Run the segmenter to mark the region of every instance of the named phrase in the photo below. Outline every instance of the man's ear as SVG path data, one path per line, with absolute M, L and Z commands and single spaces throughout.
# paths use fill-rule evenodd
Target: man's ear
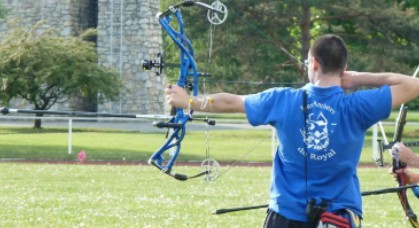
M 314 71 L 318 71 L 319 66 L 319 62 L 318 62 L 317 58 L 314 58 L 313 56 L 313 69 Z

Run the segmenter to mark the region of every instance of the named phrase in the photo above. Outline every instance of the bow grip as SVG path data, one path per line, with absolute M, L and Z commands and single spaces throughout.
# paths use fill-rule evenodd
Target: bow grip
M 406 122 L 408 107 L 403 105 L 402 106 L 400 109 L 399 115 L 397 121 L 397 123 L 393 140 L 394 143 L 401 142 L 402 140 L 402 136 L 405 124 L 406 124 Z M 393 170 L 396 170 L 401 168 L 405 168 L 407 165 L 406 163 L 402 163 L 398 158 L 398 150 L 397 152 L 396 159 L 393 159 Z
M 406 122 L 408 107 L 406 106 L 402 106 L 400 110 L 400 112 L 397 121 L 397 125 L 395 130 L 395 134 L 393 138 L 393 142 L 401 142 L 402 140 L 402 136 L 404 128 L 405 125 L 407 121 Z
M 398 148 L 396 148 L 394 154 L 393 163 L 392 161 L 393 169 L 393 173 L 396 170 L 401 169 L 406 167 L 408 165 L 405 163 L 400 161 L 399 159 L 399 155 Z

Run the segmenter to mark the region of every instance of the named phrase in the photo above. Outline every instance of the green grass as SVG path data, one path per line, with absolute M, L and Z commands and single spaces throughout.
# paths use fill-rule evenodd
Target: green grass
M 147 161 L 151 154 L 162 145 L 165 140 L 165 135 L 160 133 L 151 134 L 147 133 L 120 131 L 101 131 L 95 132 L 91 130 L 78 129 L 74 132 L 72 137 L 73 145 L 73 153 L 68 155 L 67 141 L 68 133 L 63 129 L 43 129 L 41 134 L 38 130 L 28 128 L 0 128 L 0 158 L 19 158 L 39 160 L 47 159 L 54 160 L 75 160 L 77 152 L 81 150 L 86 150 L 88 160 L 119 161 Z M 270 159 L 270 149 L 271 145 L 270 136 L 271 132 L 266 130 L 263 131 L 253 130 L 248 131 L 238 130 L 236 131 L 211 131 L 208 138 L 210 147 L 209 149 L 210 153 L 214 158 L 226 161 L 233 161 L 247 152 L 251 148 L 256 147 L 254 151 L 244 158 L 243 161 L 266 161 Z M 184 141 L 182 143 L 182 151 L 178 161 L 200 161 L 205 158 L 206 146 L 205 142 L 206 138 L 205 132 L 188 131 Z
M 114 160 L 118 157 L 131 154 L 137 150 L 140 156 L 143 151 L 139 148 L 139 144 L 148 142 L 152 143 L 158 139 L 156 136 L 144 134 L 140 137 L 134 133 L 128 132 L 118 132 L 112 131 L 106 132 L 100 131 L 96 132 L 89 130 L 84 131 L 77 128 L 73 133 L 73 151 L 76 152 L 68 156 L 68 134 L 66 129 L 47 129 L 37 130 L 30 128 L 0 128 L 0 135 L 1 145 L 0 154 L 2 158 L 15 158 L 42 159 L 60 160 L 75 159 L 78 151 L 85 149 L 90 159 L 109 160 Z
M 151 154 L 159 148 L 165 140 L 164 133 L 148 133 L 108 130 L 81 129 L 77 128 L 73 130 L 72 142 L 72 154 L 68 154 L 68 147 L 67 143 L 68 137 L 67 128 L 47 128 L 40 130 L 24 127 L 0 127 L 0 158 L 42 160 L 58 160 L 75 161 L 78 151 L 86 150 L 88 161 L 124 161 L 128 162 L 137 161 L 147 161 Z M 233 130 L 209 131 L 208 138 L 209 155 L 219 161 L 232 162 L 237 161 L 271 162 L 271 130 L 247 130 Z M 184 140 L 178 161 L 203 161 L 207 149 L 206 140 L 206 133 L 202 131 L 188 131 Z M 371 140 L 371 132 L 369 132 L 365 140 L 363 152 L 361 158 L 361 163 L 372 163 Z M 403 141 L 417 141 L 419 134 L 418 126 L 406 126 Z M 390 141 L 393 127 L 389 125 L 386 130 Z M 385 153 L 385 157 L 388 162 L 389 158 Z M 419 152 L 417 146 L 414 151 Z
M 206 182 L 200 179 L 179 182 L 157 171 L 154 167 L 148 166 L 75 165 L 57 165 L 0 163 L 1 214 L 0 227 L 261 227 L 265 216 L 264 209 L 218 215 L 213 215 L 212 211 L 222 208 L 263 204 L 267 203 L 270 167 L 234 167 L 214 182 Z M 384 195 L 364 197 L 364 216 L 363 227 L 410 227 L 406 221 L 396 194 L 386 194 Z M 372 168 L 363 168 L 359 170 L 362 189 L 369 190 L 396 186 L 386 169 Z M 176 167 L 180 172 L 191 173 L 197 172 L 198 167 Z M 419 211 L 419 200 L 410 197 L 410 202 L 415 211 Z
M 151 166 L 73 165 L 56 165 L 17 163 L 0 163 L 0 201 L 1 227 L 261 227 L 265 216 L 265 209 L 219 215 L 211 215 L 212 210 L 221 208 L 262 204 L 267 203 L 270 167 L 233 167 L 216 181 L 208 182 L 199 179 L 181 182 L 172 179 Z M 146 161 L 165 139 L 162 133 L 151 134 L 124 131 L 85 129 L 77 128 L 73 130 L 73 154 L 67 155 L 67 128 L 47 128 L 40 130 L 21 127 L 0 127 L 0 158 L 67 160 L 74 161 L 78 151 L 85 149 L 88 160 L 117 161 Z M 236 160 L 271 162 L 271 130 L 242 130 L 210 131 L 208 140 L 211 158 L 230 163 Z M 411 227 L 405 220 L 398 198 L 394 193 L 384 195 L 364 197 L 364 216 L 363 227 Z M 188 131 L 178 161 L 200 161 L 205 158 L 206 142 L 205 132 Z M 362 190 L 370 190 L 396 186 L 386 168 L 361 168 L 359 171 Z M 371 131 L 367 135 L 361 159 L 361 163 L 371 163 Z M 419 134 L 418 126 L 406 126 L 403 140 L 408 141 L 417 141 Z M 189 174 L 198 173 L 198 167 L 183 167 L 175 166 L 175 170 Z M 419 211 L 419 200 L 411 198 L 410 202 L 415 211 Z M 392 134 L 393 127 L 385 127 L 389 138 Z M 419 118 L 419 114 L 409 118 Z M 386 154 L 386 162 L 390 160 Z

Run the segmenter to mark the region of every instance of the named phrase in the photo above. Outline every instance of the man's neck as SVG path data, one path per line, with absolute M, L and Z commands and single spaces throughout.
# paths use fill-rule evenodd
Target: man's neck
M 325 75 L 317 75 L 313 81 L 312 83 L 316 86 L 323 87 L 337 86 L 341 86 L 341 79 L 340 75 L 336 74 L 327 74 Z

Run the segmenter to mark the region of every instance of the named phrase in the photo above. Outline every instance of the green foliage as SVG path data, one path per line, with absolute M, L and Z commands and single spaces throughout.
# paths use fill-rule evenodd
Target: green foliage
M 396 2 L 405 10 L 412 9 L 417 10 L 415 11 L 419 12 L 419 1 L 415 0 L 392 0 L 390 1 Z
M 221 91 L 234 92 L 242 91 L 251 92 L 257 92 L 255 85 L 243 82 L 251 81 L 263 84 L 268 84 L 282 82 L 300 82 L 304 80 L 301 64 L 283 52 L 280 48 L 284 48 L 299 56 L 292 48 L 293 45 L 298 46 L 297 38 L 287 32 L 293 28 L 289 25 L 287 29 L 276 29 L 277 25 L 281 21 L 292 24 L 286 17 L 268 17 L 277 13 L 276 3 L 262 4 L 256 4 L 251 1 L 224 1 L 229 10 L 229 17 L 225 23 L 215 27 L 211 63 L 208 70 L 213 76 L 208 80 L 212 85 L 211 92 Z M 206 18 L 206 11 L 197 7 L 195 8 L 186 8 L 182 10 L 186 35 L 193 42 L 197 62 L 200 70 L 203 71 L 208 49 L 208 37 L 210 25 Z M 165 37 L 164 44 L 165 54 L 169 62 L 179 62 L 178 51 L 173 42 Z M 279 36 L 286 36 L 293 44 L 283 44 Z M 162 8 L 166 8 L 173 2 L 161 1 Z M 176 78 L 177 74 L 172 71 L 166 71 L 170 78 Z M 274 66 L 269 64 L 276 61 Z M 260 10 L 265 12 L 260 14 Z M 217 84 L 217 80 L 222 82 Z M 282 9 L 285 11 L 290 9 Z
M 419 63 L 419 20 L 418 11 L 411 10 L 419 5 L 417 0 L 355 0 L 329 0 L 297 1 L 290 0 L 280 1 L 257 1 L 253 0 L 235 1 L 223 0 L 229 11 L 229 16 L 225 23 L 217 26 L 214 33 L 213 50 L 210 72 L 212 73 L 210 92 L 223 91 L 244 94 L 260 91 L 261 87 L 256 87 L 255 83 L 264 84 L 272 87 L 284 83 L 302 83 L 306 81 L 302 65 L 283 50 L 284 49 L 301 60 L 305 59 L 311 42 L 319 36 L 328 33 L 334 33 L 341 36 L 346 40 L 350 54 L 349 63 L 349 69 L 363 71 L 390 71 L 411 74 Z M 209 25 L 206 19 L 206 11 L 197 7 L 183 9 L 186 33 L 194 45 L 197 62 L 201 65 L 205 60 L 207 48 L 206 43 Z M 170 40 L 164 39 L 164 50 L 169 62 L 178 62 L 177 49 Z M 163 0 L 160 7 L 164 9 L 175 2 L 168 0 Z M 419 100 L 411 103 L 413 109 L 419 108 Z M 167 73 L 177 78 L 176 69 Z M 201 72 L 205 68 L 199 65 Z
M 351 1 L 351 4 L 340 7 L 331 3 L 326 9 L 330 16 L 325 14 L 317 16 L 322 21 L 320 28 L 321 34 L 326 33 L 334 33 L 343 37 L 347 44 L 349 51 L 348 69 L 353 70 L 361 71 L 392 72 L 400 72 L 411 76 L 419 63 L 419 27 L 419 17 L 418 13 L 404 8 L 391 1 L 373 0 L 371 1 Z M 409 103 L 409 109 L 419 109 L 419 98 Z
M 97 65 L 98 55 L 97 57 L 96 48 L 92 42 L 84 41 L 85 38 L 94 35 L 95 31 L 91 30 L 86 31 L 78 37 L 61 37 L 53 30 L 43 28 L 44 23 L 42 21 L 29 28 L 15 26 L 4 34 L 0 43 L 0 72 L 2 95 L 3 102 L 7 104 L 11 99 L 17 97 L 25 99 L 38 110 L 46 110 L 56 103 L 66 101 L 72 95 L 81 95 L 87 97 L 95 97 L 99 94 L 99 102 L 105 98 L 109 99 L 113 99 L 117 97 L 119 93 L 119 83 L 118 75 L 113 71 Z
M 0 0 L 0 18 L 3 18 L 7 15 L 8 11 L 8 10 L 4 8 L 4 5 L 2 0 Z

